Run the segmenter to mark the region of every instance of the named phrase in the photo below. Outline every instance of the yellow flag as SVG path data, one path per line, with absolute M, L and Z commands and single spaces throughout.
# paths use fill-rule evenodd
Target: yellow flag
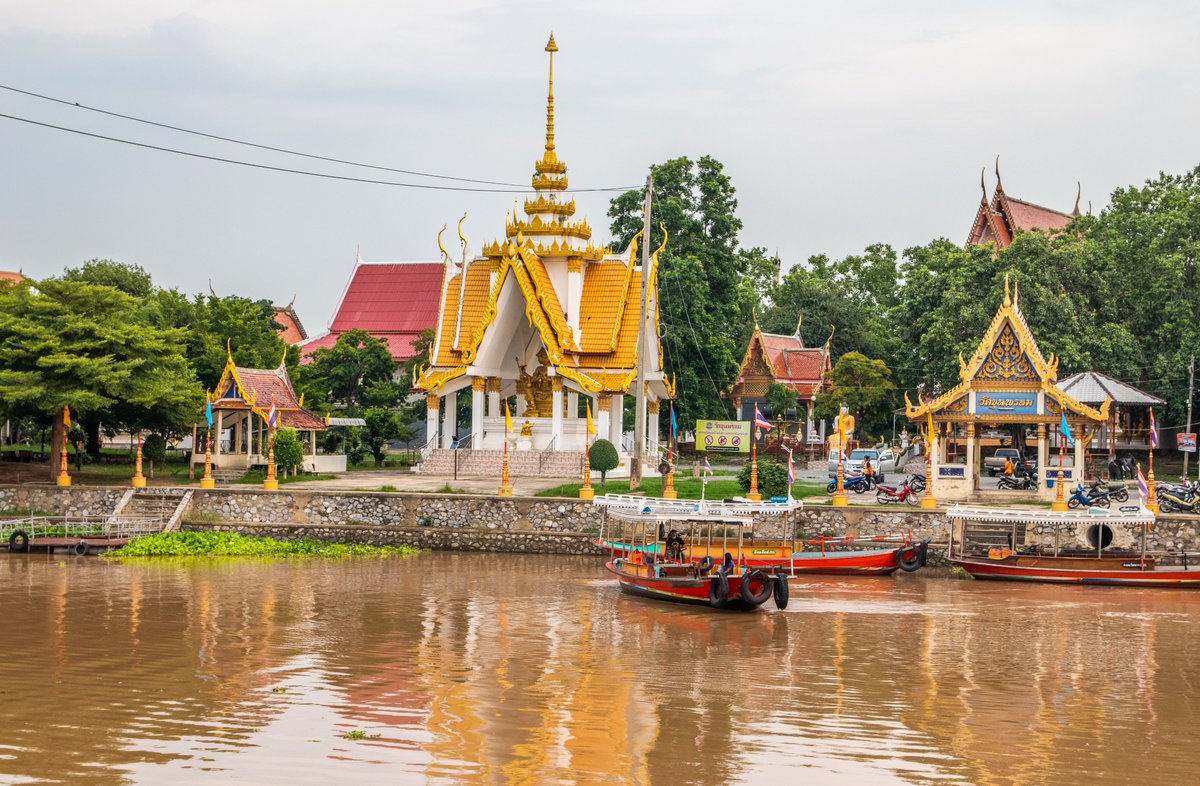
M 511 414 L 508 403 L 506 400 L 505 405 L 505 423 L 506 433 L 510 433 L 512 430 L 512 423 Z
M 64 404 L 63 420 L 65 428 L 69 429 L 72 427 L 69 410 L 68 406 Z
M 587 433 L 590 435 L 594 435 L 597 433 L 593 422 L 590 406 L 590 401 L 585 401 L 586 411 L 586 423 Z
M 934 424 L 932 418 L 931 412 L 927 412 L 928 425 L 927 426 L 927 444 L 932 444 L 932 442 L 935 437 Z

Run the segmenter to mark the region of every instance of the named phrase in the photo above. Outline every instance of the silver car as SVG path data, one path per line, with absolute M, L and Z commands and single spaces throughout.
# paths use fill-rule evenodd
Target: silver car
M 862 474 L 863 459 L 869 456 L 875 475 L 885 475 L 895 471 L 895 455 L 890 448 L 877 449 L 873 448 L 858 448 L 851 451 L 844 461 L 844 472 L 846 477 L 852 477 Z M 828 469 L 828 478 L 835 478 L 837 473 L 838 451 L 833 449 L 830 454 Z

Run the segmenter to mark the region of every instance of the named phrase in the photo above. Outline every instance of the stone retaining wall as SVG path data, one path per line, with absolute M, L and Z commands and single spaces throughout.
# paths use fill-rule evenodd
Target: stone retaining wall
M 112 513 L 118 503 L 128 489 L 124 487 L 96 487 L 78 486 L 60 487 L 52 485 L 0 485 L 0 511 L 29 510 L 60 516 L 106 516 Z

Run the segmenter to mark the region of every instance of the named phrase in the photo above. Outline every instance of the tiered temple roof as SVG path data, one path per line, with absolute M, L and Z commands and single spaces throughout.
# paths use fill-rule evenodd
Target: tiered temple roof
M 773 381 L 786 385 L 800 395 L 801 400 L 812 400 L 823 387 L 830 384 L 824 376 L 832 367 L 829 343 L 817 348 L 806 347 L 799 333 L 799 324 L 795 335 L 764 333 L 756 322 L 741 364 L 738 377 L 728 394 L 734 398 L 765 396 L 767 383 Z
M 249 410 L 266 420 L 273 403 L 276 409 L 278 426 L 295 428 L 301 430 L 325 430 L 324 419 L 303 407 L 302 397 L 298 399 L 283 361 L 276 369 L 258 369 L 234 366 L 231 353 L 211 399 L 213 410 Z
M 1080 193 L 1078 189 L 1074 210 L 1069 214 L 1006 195 L 996 162 L 996 188 L 989 201 L 981 172 L 981 202 L 967 239 L 967 245 L 994 243 L 997 249 L 1006 247 L 1012 243 L 1015 236 L 1019 231 L 1038 230 L 1048 233 L 1060 232 L 1072 220 L 1079 215 L 1079 205 Z

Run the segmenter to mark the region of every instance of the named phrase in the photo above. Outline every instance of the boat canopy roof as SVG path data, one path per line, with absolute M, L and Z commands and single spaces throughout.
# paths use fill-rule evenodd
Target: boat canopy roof
M 646 497 L 634 495 L 607 494 L 593 499 L 594 505 L 605 509 L 613 515 L 632 520 L 663 519 L 725 521 L 737 523 L 750 523 L 755 515 L 783 515 L 801 508 L 802 504 L 798 499 L 785 502 L 729 502 L 721 500 L 683 500 Z
M 1014 508 L 993 508 L 973 506 L 956 505 L 947 510 L 947 514 L 950 518 L 970 521 L 989 522 L 1044 524 L 1057 525 L 1075 523 L 1108 523 L 1153 524 L 1155 519 L 1153 514 L 1140 505 L 1128 505 L 1129 510 L 1111 511 L 1107 509 L 1097 509 L 1104 512 L 1077 512 Z

